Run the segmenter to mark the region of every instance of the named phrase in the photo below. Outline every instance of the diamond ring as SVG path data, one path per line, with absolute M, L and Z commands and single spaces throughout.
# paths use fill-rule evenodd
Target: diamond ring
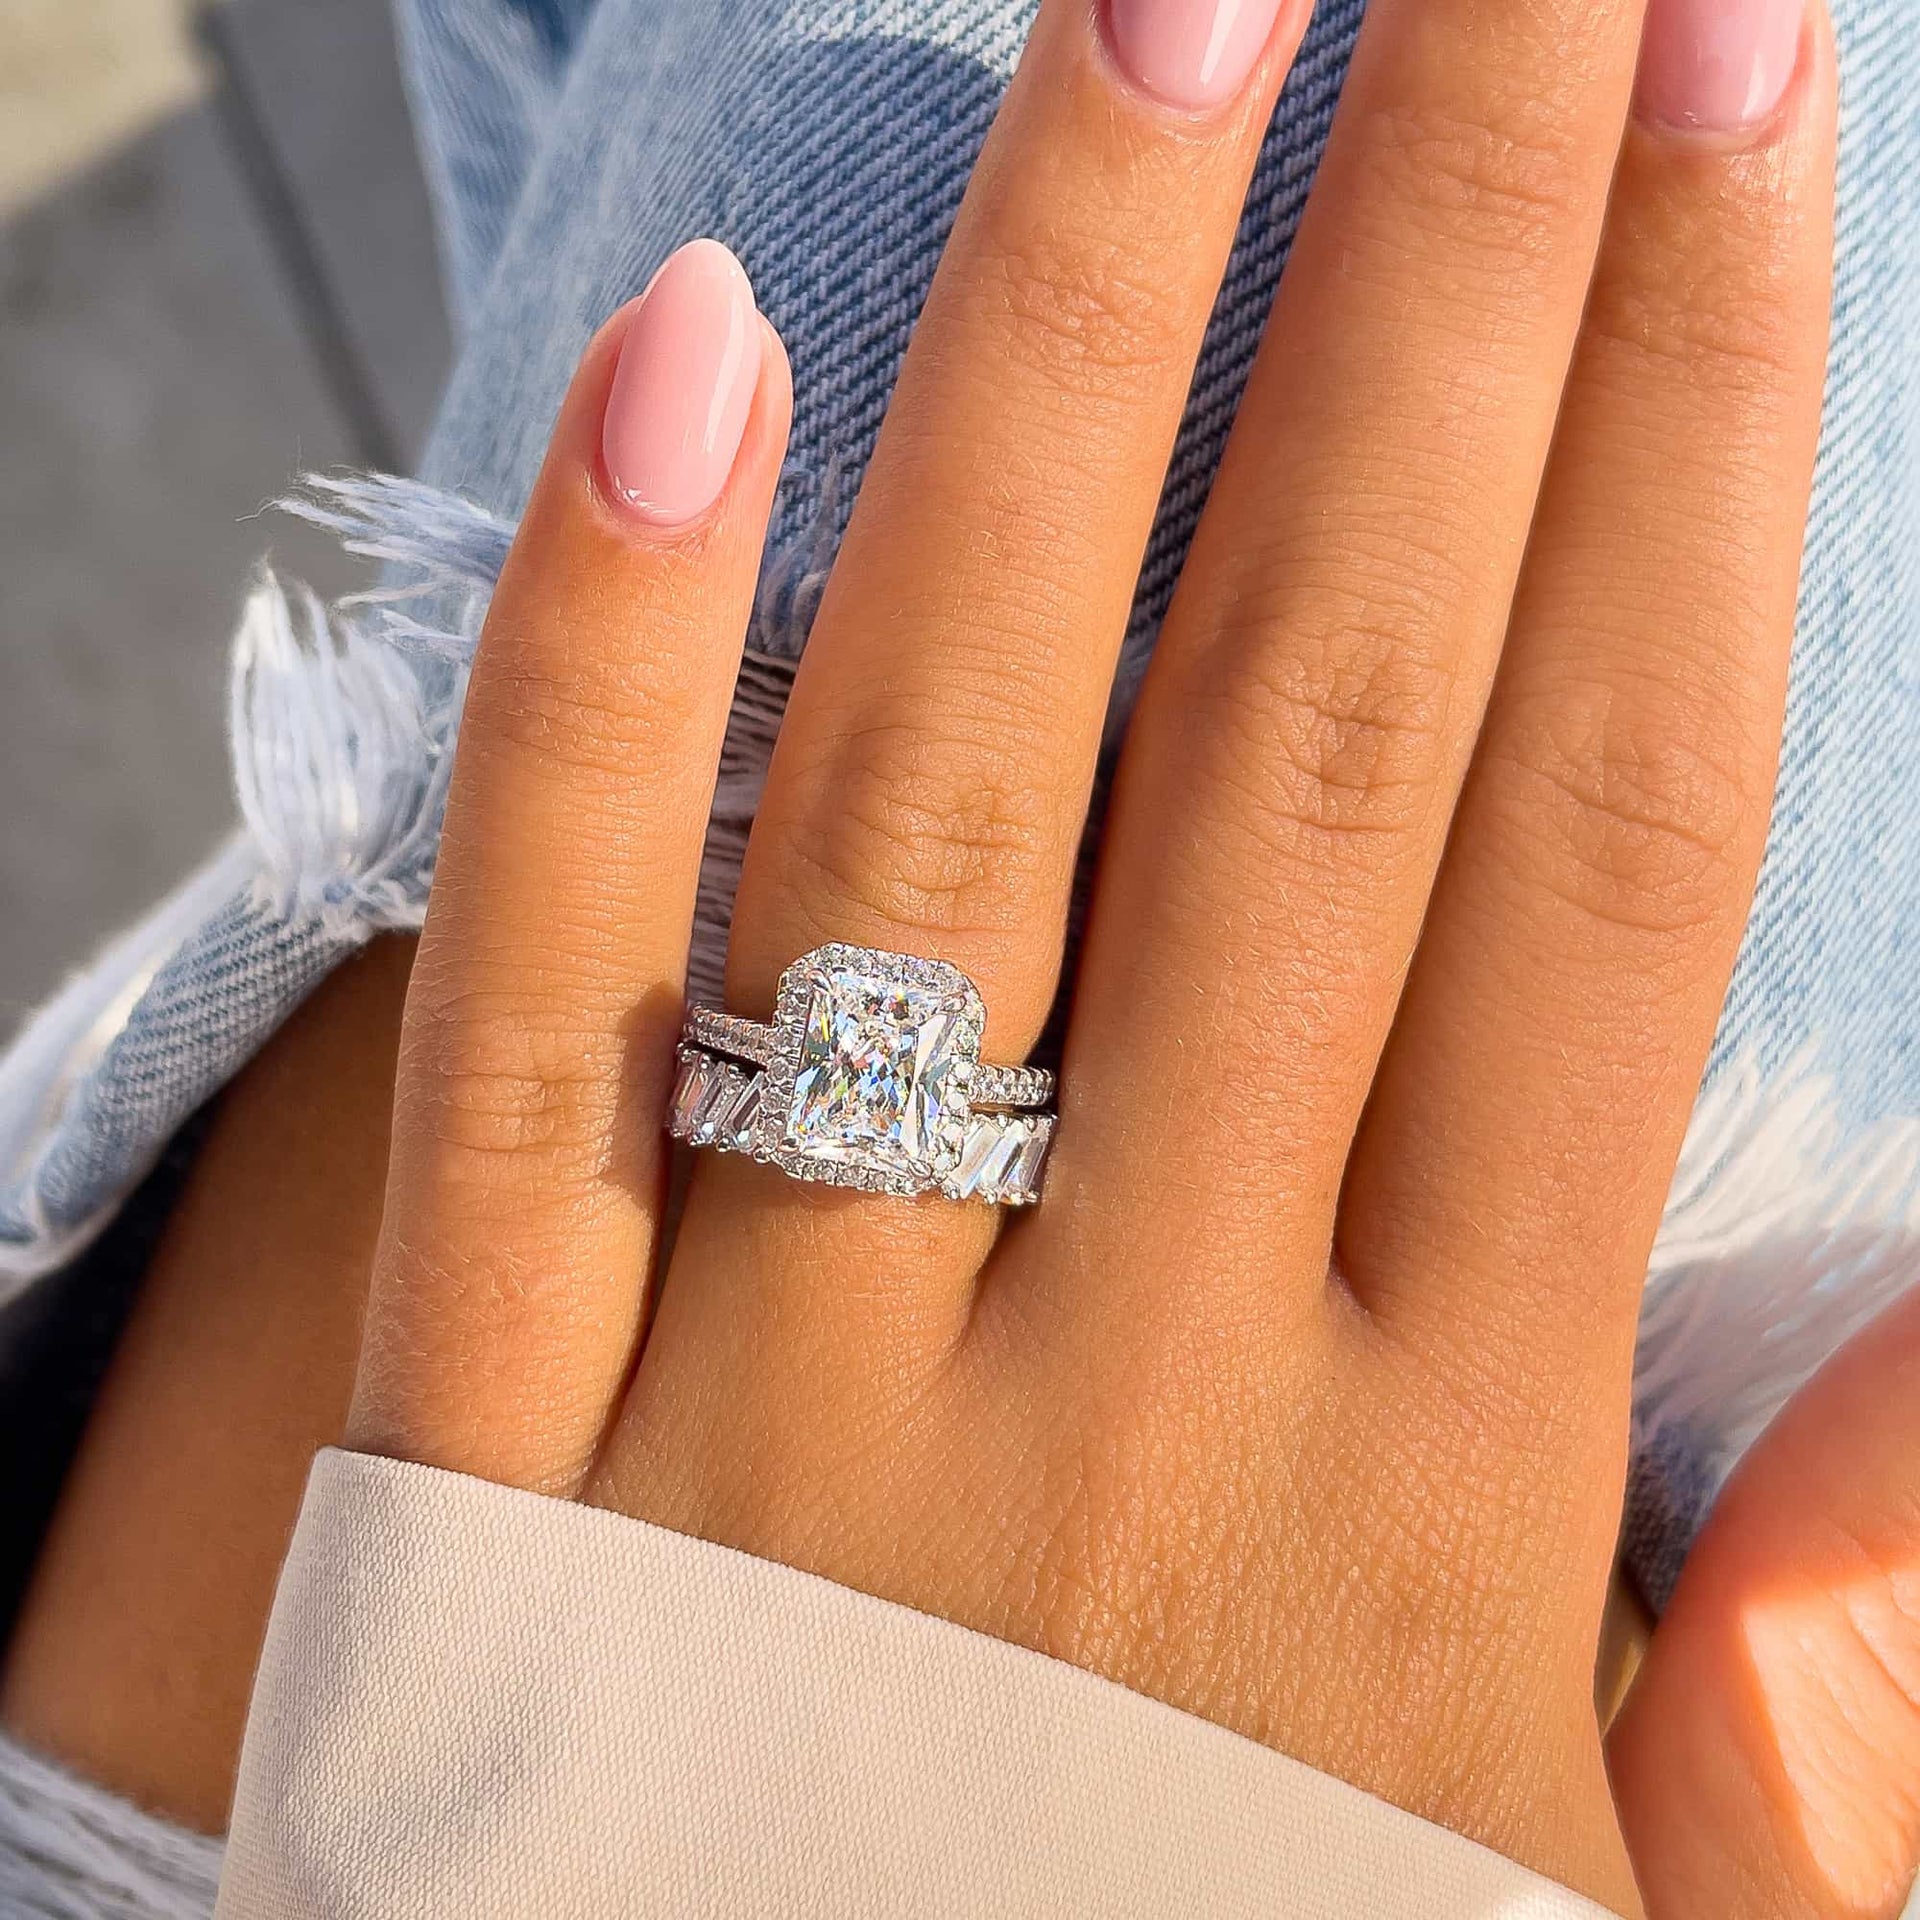
M 929 1193 L 1019 1206 L 1036 1201 L 1055 1125 L 1052 1075 L 1039 1068 L 990 1066 L 978 1058 L 985 1009 L 974 982 L 952 964 L 831 943 L 796 960 L 781 976 L 773 1022 L 763 1024 L 697 1005 L 687 1015 L 669 1118 L 669 1133 L 696 1146 L 747 1153 L 797 1178 L 907 1196 Z

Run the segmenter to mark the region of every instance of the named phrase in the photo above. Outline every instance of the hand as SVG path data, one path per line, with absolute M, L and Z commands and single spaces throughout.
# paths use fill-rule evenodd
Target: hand
M 1615 1510 L 1637 1280 L 1737 935 L 1765 808 L 1823 332 L 1832 57 L 1816 20 L 1778 110 L 1755 131 L 1678 136 L 1675 61 L 1653 65 L 1606 215 L 1636 27 L 1618 8 L 1377 0 L 1335 141 L 1123 765 L 1065 1066 L 1063 1130 L 1045 1205 L 999 1236 L 987 1211 L 834 1196 L 728 1161 L 699 1167 L 669 1271 L 661 1260 L 661 1120 L 700 833 L 780 435 L 786 369 L 769 335 L 717 501 L 660 488 L 643 430 L 665 402 L 640 375 L 604 462 L 601 424 L 630 313 L 589 354 L 486 634 L 405 1054 L 390 1201 L 352 1441 L 603 1503 L 771 1555 L 1043 1648 L 1250 1733 L 1630 1906 L 1588 1689 Z M 1292 30 L 1282 21 L 1244 79 L 1196 102 L 1166 57 L 1117 63 L 1075 4 L 1049 4 L 953 241 L 802 672 L 739 902 L 732 998 L 762 1012 L 779 965 L 829 934 L 952 957 L 986 989 L 991 1057 L 1017 1058 L 1048 1005 L 1104 690 L 1193 350 Z M 363 1169 L 281 1150 L 365 1138 L 323 1072 L 372 1030 L 345 981 L 232 1097 L 110 1385 L 9 1663 L 9 1723 L 161 1805 L 216 1821 L 271 1567 L 307 1447 L 338 1430 L 309 1315 L 349 1341 L 359 1305 Z M 1655 1912 L 1832 1912 L 1800 1787 L 1767 1774 L 1766 1739 L 1820 1702 L 1759 1723 L 1737 1659 L 1664 1657 L 1668 1623 L 1613 1753 L 1634 1859 Z M 1732 1563 L 1773 1585 L 1835 1571 L 1791 1561 L 1855 1469 L 1896 1490 L 1912 1396 L 1825 1403 L 1829 1472 L 1743 1479 L 1779 1538 Z M 1714 1524 L 1672 1618 L 1734 1647 L 1748 1598 Z M 1707 1722 L 1732 1730 L 1713 1781 L 1773 1781 L 1690 1823 L 1667 1745 Z M 286 1282 L 237 1343 L 182 1337 L 235 1323 L 207 1295 L 258 1300 L 262 1275 Z M 1859 1765 L 1896 1802 L 1920 1765 L 1885 1742 Z M 1889 1566 L 1918 1536 L 1899 1503 L 1872 1520 Z M 128 1670 L 169 1675 L 143 1733 Z M 630 513 L 616 483 L 650 475 L 651 513 Z M 277 1391 L 296 1360 L 314 1407 Z
M 729 261 L 696 248 L 587 353 L 486 627 L 402 1043 L 390 1183 L 349 1442 L 607 1506 L 783 1561 L 1072 1661 L 1346 1777 L 1627 1910 L 1636 1902 L 1590 1704 L 1595 1635 L 1614 1542 L 1637 1286 L 1740 933 L 1766 821 L 1823 358 L 1833 100 L 1824 25 L 1755 64 L 1757 124 L 1741 125 L 1658 31 L 1632 119 L 1637 14 L 1562 0 L 1380 0 L 1120 764 L 1065 1047 L 1060 1130 L 1045 1203 L 1029 1217 L 816 1190 L 739 1160 L 702 1160 L 664 1259 L 665 1103 L 702 831 L 785 428 L 788 370 Z M 1115 654 L 1191 367 L 1300 12 L 1196 82 L 1141 0 L 1115 6 L 1109 44 L 1080 0 L 1050 0 L 981 163 L 921 323 L 793 693 L 736 902 L 730 1003 L 765 1015 L 781 967 L 829 937 L 953 960 L 984 989 L 990 1058 L 1021 1059 L 1054 999 L 1070 881 Z

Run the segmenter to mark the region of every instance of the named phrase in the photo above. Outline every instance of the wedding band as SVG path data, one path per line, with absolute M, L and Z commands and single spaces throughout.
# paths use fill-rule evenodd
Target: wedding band
M 763 1024 L 696 1004 L 686 1015 L 668 1124 L 671 1136 L 697 1146 L 746 1153 L 796 1178 L 907 1196 L 928 1193 L 1016 1206 L 1036 1201 L 1055 1125 L 1053 1076 L 1040 1068 L 991 1066 L 978 1058 L 985 1009 L 974 982 L 950 963 L 831 943 L 798 959 L 781 975 L 774 1019 Z

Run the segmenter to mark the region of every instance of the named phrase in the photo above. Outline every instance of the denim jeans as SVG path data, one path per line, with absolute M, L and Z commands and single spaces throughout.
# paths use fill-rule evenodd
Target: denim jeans
M 41 1013 L 0 1066 L 0 1291 L 56 1281 L 188 1115 L 229 1077 L 331 965 L 378 929 L 419 923 L 467 654 L 560 397 L 588 333 L 684 239 L 714 233 L 738 250 L 795 363 L 796 420 L 715 820 L 716 882 L 702 897 L 698 969 L 710 980 L 725 933 L 727 887 L 780 701 L 939 250 L 1023 39 L 1032 0 L 396 0 L 423 156 L 436 201 L 462 350 L 419 479 L 329 482 L 298 505 L 386 567 L 380 595 L 332 609 L 270 581 L 249 602 L 236 647 L 232 729 L 242 825 L 223 852 Z M 1650 1272 L 1637 1373 L 1628 1552 L 1657 1605 L 1732 1462 L 1788 1392 L 1903 1282 L 1920 1253 L 1920 976 L 1906 939 L 1920 924 L 1920 651 L 1920 121 L 1920 59 L 1895 7 L 1838 0 L 1844 99 L 1836 325 L 1777 809 L 1753 915 Z M 1219 452 L 1332 115 L 1363 0 L 1322 0 L 1262 153 L 1170 471 L 1116 684 L 1112 726 L 1122 726 Z

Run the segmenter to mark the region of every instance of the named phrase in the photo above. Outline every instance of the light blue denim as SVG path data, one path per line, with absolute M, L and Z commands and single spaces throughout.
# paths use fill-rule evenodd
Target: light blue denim
M 796 653 L 943 239 L 1031 18 L 1027 0 L 396 0 L 423 150 L 463 346 L 421 473 L 425 485 L 351 489 L 329 509 L 336 524 L 425 590 L 412 618 L 385 629 L 420 678 L 421 739 L 372 882 L 365 857 L 292 892 L 243 877 L 182 936 L 150 939 L 119 1005 L 73 1008 L 30 1072 L 0 1068 L 0 1252 L 20 1280 L 50 1269 L 111 1210 L 182 1119 L 236 1069 L 320 976 L 374 926 L 410 924 L 423 901 L 461 656 L 575 360 L 589 334 L 682 240 L 713 233 L 739 251 L 795 362 L 796 421 L 754 645 L 773 658 Z M 1650 1289 L 1628 1531 L 1647 1590 L 1660 1600 L 1727 1469 L 1766 1412 L 1920 1256 L 1920 966 L 1920 792 L 1913 771 L 1920 728 L 1920 376 L 1920 74 L 1911 27 L 1886 0 L 1838 0 L 1845 101 L 1836 332 L 1778 803 L 1763 877 Z M 1323 0 L 1265 146 L 1199 370 L 1138 593 L 1114 709 L 1122 720 L 1204 495 L 1328 128 L 1362 0 Z

